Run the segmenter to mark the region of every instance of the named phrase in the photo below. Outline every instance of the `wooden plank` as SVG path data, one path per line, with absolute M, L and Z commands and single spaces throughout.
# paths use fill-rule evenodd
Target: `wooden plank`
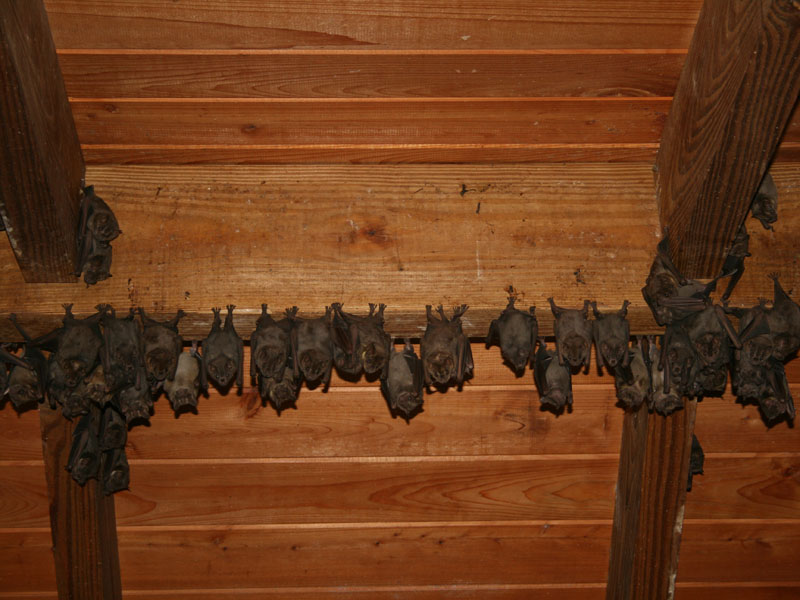
M 672 96 L 686 54 L 682 51 L 441 51 L 392 51 L 356 50 L 352 51 L 171 51 L 61 51 L 59 59 L 69 96 L 73 98 L 272 98 L 471 97 L 557 97 Z
M 0 111 L 3 115 L 0 124 L 0 217 L 26 282 L 73 282 L 77 250 L 76 235 L 78 225 L 79 195 L 84 173 L 84 165 L 42 0 L 31 0 L 26 2 L 3 2 L 0 6 Z
M 769 582 L 755 582 L 750 585 L 743 585 L 736 583 L 728 585 L 720 584 L 683 584 L 679 581 L 676 586 L 676 600 L 727 600 L 734 597 L 738 600 L 782 600 L 800 597 L 800 584 L 796 583 L 776 584 Z
M 526 99 L 412 98 L 332 99 L 285 99 L 281 98 L 140 100 L 132 99 L 74 100 L 71 104 L 81 144 L 196 146 L 306 145 L 423 144 L 499 144 L 650 143 L 658 141 L 670 99 L 644 97 L 640 98 Z
M 75 424 L 63 418 L 60 413 L 49 409 L 48 405 L 41 405 L 40 410 L 43 451 L 49 501 L 49 511 L 57 586 L 60 598 L 71 598 L 112 600 L 121 598 L 121 589 L 114 506 L 114 497 L 102 494 L 96 480 L 89 480 L 83 488 L 75 483 L 66 470 Z
M 36 531 L 5 531 L 0 534 L 0 568 L 0 597 L 6 594 L 15 599 L 14 594 L 30 594 L 44 591 L 52 593 L 57 590 L 55 566 L 53 555 L 52 540 L 49 530 L 44 528 Z
M 124 0 L 46 0 L 58 48 L 342 48 L 448 48 L 463 49 L 510 48 L 687 48 L 700 5 L 699 0 L 657 0 L 637 7 L 634 12 L 625 0 L 605 0 L 589 3 L 578 0 L 570 0 L 555 5 L 545 0 L 498 0 L 465 4 L 457 0 L 434 0 L 423 3 L 400 3 L 389 0 L 307 1 L 302 6 L 282 0 L 259 2 L 232 0 L 222 6 L 202 0 L 165 4 L 156 0 L 150 0 L 132 5 Z
M 676 265 L 688 277 L 712 277 L 717 275 L 730 245 L 748 211 L 750 204 L 791 115 L 800 90 L 800 14 L 800 6 L 793 2 L 775 0 L 761 3 L 747 2 L 731 3 L 706 1 L 703 7 L 665 128 L 657 163 L 657 185 L 662 225 L 669 229 Z M 785 140 L 796 141 L 793 133 L 788 131 Z

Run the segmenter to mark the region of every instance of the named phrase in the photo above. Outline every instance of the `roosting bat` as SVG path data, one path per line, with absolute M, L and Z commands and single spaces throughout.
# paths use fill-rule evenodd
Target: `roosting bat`
M 237 388 L 241 389 L 243 385 L 243 342 L 236 332 L 233 323 L 233 316 L 234 305 L 228 305 L 224 326 L 221 327 L 220 308 L 213 308 L 214 318 L 209 336 L 202 343 L 202 352 L 201 385 L 207 390 L 207 376 L 221 389 L 226 389 L 235 380 Z
M 490 347 L 494 343 L 499 343 L 502 357 L 513 369 L 518 377 L 522 375 L 526 367 L 534 359 L 535 346 L 538 335 L 538 322 L 535 316 L 535 307 L 531 306 L 527 313 L 515 308 L 515 299 L 514 295 L 509 295 L 508 304 L 499 317 L 491 322 L 486 341 L 486 348 Z M 514 294 L 512 289 L 509 294 Z
M 662 339 L 660 358 L 657 362 L 659 370 L 663 371 L 663 388 L 666 393 L 674 393 L 680 396 L 693 396 L 701 391 L 696 382 L 697 372 L 700 366 L 695 347 L 690 339 L 683 322 L 674 322 L 666 326 L 665 334 Z
M 649 349 L 646 338 L 640 338 L 633 348 L 628 350 L 629 356 L 626 364 L 621 363 L 614 373 L 617 396 L 620 404 L 626 409 L 637 410 L 649 397 L 651 385 L 650 379 L 651 377 L 649 365 Z
M 51 409 L 55 409 L 57 405 L 64 405 L 69 391 L 66 381 L 66 377 L 56 359 L 55 352 L 48 357 L 47 368 L 47 382 L 46 386 L 48 402 Z
M 363 370 L 363 365 L 359 350 L 359 332 L 355 322 L 354 316 L 343 312 L 341 303 L 333 303 L 331 306 L 333 310 L 331 326 L 333 349 L 333 359 L 335 367 L 340 373 L 353 377 L 358 377 Z
M 555 342 L 559 363 L 563 366 L 566 362 L 571 368 L 578 369 L 585 365 L 585 372 L 588 373 L 590 364 L 590 353 L 592 342 L 592 324 L 587 320 L 590 302 L 585 299 L 583 309 L 567 309 L 557 306 L 552 297 L 547 299 L 550 304 L 552 312 L 555 317 L 554 326 Z
M 87 386 L 84 380 L 80 380 L 76 386 L 67 390 L 63 400 L 62 413 L 65 418 L 71 419 L 75 417 L 89 413 L 91 406 L 91 399 L 88 394 Z
M 10 365 L 27 369 L 31 367 L 19 357 L 8 351 L 5 346 L 0 345 L 0 398 L 7 391 L 8 377 L 7 365 Z
M 683 407 L 683 397 L 674 390 L 665 388 L 664 373 L 659 367 L 658 355 L 659 351 L 655 344 L 650 344 L 650 350 L 651 378 L 651 392 L 648 401 L 648 406 L 650 410 L 666 416 Z
M 759 404 L 763 414 L 768 423 L 775 422 L 785 415 L 788 420 L 793 420 L 795 416 L 795 409 L 785 372 L 783 364 L 774 360 L 770 360 L 767 372 L 767 378 L 769 383 L 768 391 L 763 397 L 759 399 Z
M 138 389 L 134 386 L 129 386 L 118 393 L 117 397 L 120 410 L 124 416 L 126 421 L 129 425 L 139 420 L 149 421 L 150 416 L 153 406 L 153 399 L 147 386 L 142 386 Z
M 143 308 L 139 308 L 143 329 L 141 336 L 143 347 L 143 353 L 147 376 L 151 389 L 157 387 L 158 383 L 173 378 L 178 364 L 178 358 L 182 352 L 184 342 L 178 332 L 178 323 L 184 315 L 183 311 L 179 310 L 174 318 L 165 322 L 159 322 L 147 317 Z
M 705 456 L 703 450 L 697 437 L 693 433 L 690 455 L 687 491 L 692 491 L 693 475 L 699 475 L 703 474 L 704 460 Z
M 468 306 L 464 304 L 459 307 L 454 307 L 452 318 L 448 320 L 441 305 L 437 309 L 440 315 L 438 319 L 433 315 L 431 305 L 426 305 L 427 326 L 420 344 L 421 357 L 423 364 L 424 379 L 427 386 L 432 383 L 442 386 L 447 386 L 454 380 L 459 386 L 472 374 L 473 362 L 470 344 L 462 329 L 461 318 Z
M 116 448 L 124 448 L 127 438 L 127 425 L 123 416 L 113 405 L 109 404 L 102 411 L 100 420 L 99 437 L 99 446 L 102 451 Z
M 571 372 L 569 366 L 560 364 L 557 353 L 547 349 L 544 339 L 539 338 L 539 348 L 534 361 L 534 378 L 539 394 L 541 404 L 556 413 L 562 412 L 566 406 L 571 408 L 573 400 L 571 382 Z
M 422 410 L 423 400 L 424 374 L 422 362 L 417 356 L 411 343 L 410 339 L 406 338 L 403 352 L 398 352 L 391 346 L 389 359 L 381 377 L 381 389 L 393 415 L 400 413 L 407 421 Z
M 773 356 L 776 360 L 784 362 L 800 349 L 800 306 L 789 297 L 780 284 L 778 274 L 774 273 L 770 275 L 774 282 L 774 295 L 773 306 L 766 314 L 770 331 L 773 337 Z
M 626 318 L 629 302 L 624 300 L 622 307 L 617 313 L 609 314 L 600 314 L 596 302 L 591 302 L 595 319 L 592 324 L 592 332 L 597 354 L 598 368 L 606 367 L 614 369 L 619 365 L 627 368 L 630 355 L 628 350 L 630 334 L 630 327 Z
M 287 317 L 293 322 L 290 337 L 292 352 L 294 373 L 295 377 L 299 377 L 301 373 L 308 382 L 322 381 L 326 390 L 330 381 L 333 358 L 333 346 L 331 332 L 331 316 L 332 308 L 328 306 L 323 316 L 315 319 L 303 319 L 298 317 L 293 313 L 287 310 Z
M 777 188 L 771 174 L 766 172 L 759 188 L 754 197 L 751 207 L 753 217 L 759 220 L 765 229 L 772 230 L 772 223 L 777 222 L 777 207 L 778 195 Z
M 698 358 L 699 369 L 695 379 L 705 395 L 722 395 L 727 381 L 727 372 L 731 359 L 731 343 L 737 348 L 741 348 L 741 342 L 724 312 L 719 305 L 709 305 L 702 311 L 694 314 L 685 320 L 685 326 L 687 334 L 693 345 Z
M 25 341 L 24 351 L 21 360 L 14 356 L 12 369 L 7 383 L 8 395 L 15 408 L 19 409 L 29 404 L 36 404 L 44 398 L 45 385 L 47 369 L 47 360 L 41 351 L 38 342 L 32 339 L 24 329 L 18 323 L 16 315 L 12 313 L 9 318 L 22 336 Z M 5 389 L 4 385 L 0 392 Z
M 88 186 L 83 189 L 83 196 L 81 205 L 82 215 L 82 231 L 84 231 L 96 239 L 103 242 L 109 242 L 114 240 L 121 233 L 116 217 L 106 202 L 95 193 L 94 186 Z
M 104 370 L 102 364 L 98 364 L 94 369 L 86 381 L 86 394 L 91 402 L 101 407 L 105 406 L 110 400 L 112 396 L 106 383 Z
M 262 312 L 256 323 L 256 328 L 251 335 L 250 340 L 251 353 L 250 372 L 251 379 L 255 380 L 257 376 L 273 378 L 281 378 L 289 361 L 291 350 L 290 336 L 291 324 L 288 316 L 276 322 L 267 312 L 267 304 L 262 304 Z M 293 317 L 297 311 L 296 306 L 289 310 Z
M 87 414 L 80 419 L 73 432 L 72 443 L 68 460 L 67 469 L 75 481 L 82 486 L 91 478 L 97 478 L 100 462 L 100 453 L 97 432 L 97 427 L 91 414 Z
M 120 232 L 117 220 L 110 208 L 102 199 L 95 194 L 93 186 L 89 186 L 83 189 L 83 197 L 81 203 L 81 216 L 78 235 L 78 260 L 75 273 L 78 277 L 83 271 L 86 284 L 91 285 L 110 277 L 110 269 L 112 257 L 112 252 L 110 242 L 118 236 Z
M 98 324 L 102 316 L 101 312 L 81 320 L 76 319 L 72 313 L 70 303 L 63 306 L 66 311 L 62 328 L 53 333 L 58 336 L 58 347 L 55 353 L 55 357 L 64 375 L 67 387 L 73 388 L 82 380 L 86 378 L 98 362 L 99 354 L 103 344 L 103 339 Z
M 116 319 L 114 307 L 102 304 L 95 307 L 104 314 L 102 320 L 104 345 L 101 354 L 101 361 L 108 388 L 111 392 L 133 385 L 138 389 L 145 384 L 141 377 L 143 372 L 142 343 L 139 325 L 134 319 L 134 310 L 130 309 L 128 317 Z
M 80 270 L 84 275 L 84 281 L 87 285 L 93 285 L 99 282 L 108 279 L 111 275 L 110 271 L 112 260 L 112 248 L 109 243 L 90 238 L 89 246 L 86 251 L 85 257 L 80 264 Z
M 172 407 L 176 413 L 187 408 L 191 409 L 197 406 L 200 387 L 200 362 L 197 356 L 195 342 L 190 352 L 182 352 L 178 360 L 178 366 L 173 377 L 165 382 L 163 386 Z
M 103 453 L 103 490 L 105 495 L 109 495 L 128 488 L 130 477 L 129 466 L 124 447 L 109 449 Z
M 744 224 L 742 224 L 734 239 L 731 247 L 726 257 L 722 267 L 722 272 L 731 276 L 725 291 L 721 297 L 723 304 L 726 304 L 736 285 L 743 275 L 745 268 L 745 259 L 751 255 L 749 252 L 749 236 Z

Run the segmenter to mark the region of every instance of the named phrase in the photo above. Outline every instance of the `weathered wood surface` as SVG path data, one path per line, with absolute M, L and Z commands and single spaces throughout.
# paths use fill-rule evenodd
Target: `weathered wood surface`
M 58 54 L 69 97 L 76 98 L 276 98 L 471 97 L 597 97 L 620 96 L 672 96 L 686 53 L 681 50 L 607 51 L 593 49 L 569 51 L 450 50 L 436 51 L 409 50 L 277 51 L 188 50 L 164 51 L 123 50 L 119 51 L 63 50 Z
M 125 0 L 46 0 L 58 48 L 211 48 L 230 49 L 257 48 L 433 48 L 472 49 L 495 48 L 687 48 L 701 4 L 700 0 L 660 0 L 636 6 L 635 12 L 626 0 L 566 1 L 556 5 L 546 0 L 496 0 L 465 4 L 457 0 L 435 0 L 423 3 L 401 3 L 390 1 L 347 0 L 336 2 L 315 0 L 299 4 L 278 0 L 260 2 L 232 0 L 221 5 L 202 0 L 165 4 L 156 0 L 140 1 L 133 5 Z
M 419 336 L 424 328 L 424 305 L 469 303 L 463 324 L 469 336 L 485 336 L 489 323 L 505 305 L 508 285 L 520 291 L 519 303 L 538 305 L 543 334 L 551 334 L 546 298 L 552 294 L 561 306 L 580 306 L 585 298 L 598 300 L 601 310 L 617 309 L 624 299 L 632 301 L 629 316 L 634 333 L 659 332 L 639 292 L 651 264 L 658 227 L 649 166 L 585 165 L 471 166 L 404 166 L 186 167 L 93 167 L 89 179 L 116 212 L 125 233 L 115 241 L 114 277 L 91 288 L 69 285 L 23 285 L 8 247 L 0 248 L 0 317 L 13 310 L 37 334 L 57 326 L 63 314 L 62 303 L 73 302 L 77 315 L 89 314 L 100 300 L 122 309 L 139 305 L 161 317 L 182 307 L 189 315 L 180 325 L 186 338 L 204 338 L 210 325 L 212 305 L 238 304 L 235 319 L 239 333 L 248 336 L 264 301 L 277 311 L 296 304 L 304 314 L 319 314 L 325 305 L 338 300 L 357 313 L 373 301 L 387 303 L 387 329 L 391 334 Z M 751 306 L 759 296 L 770 297 L 772 284 L 765 273 L 781 270 L 784 287 L 800 289 L 800 276 L 793 233 L 800 225 L 800 171 L 786 166 L 773 168 L 781 197 L 780 219 L 774 232 L 766 232 L 754 221 L 750 260 L 732 303 Z M 0 338 L 13 339 L 18 335 L 4 318 L 0 318 Z
M 73 282 L 77 249 L 76 234 L 79 218 L 79 196 L 84 167 L 80 148 L 42 0 L 27 0 L 23 2 L 3 2 L 0 6 L 0 152 L 0 217 L 10 243 L 25 280 L 29 282 Z
M 40 408 L 42 445 L 45 462 L 44 477 L 38 472 L 37 481 L 47 480 L 47 495 L 37 499 L 37 504 L 46 510 L 51 531 L 57 587 L 60 597 L 65 599 L 116 600 L 122 597 L 121 590 L 116 527 L 113 496 L 105 496 L 96 480 L 91 479 L 83 487 L 76 485 L 66 470 L 71 446 L 74 423 L 68 421 L 57 412 L 44 405 Z M 12 519 L 6 524 L 11 529 L 24 526 L 22 521 Z
M 789 0 L 776 0 L 767 2 L 704 2 L 665 128 L 656 166 L 659 207 L 663 227 L 669 229 L 676 266 L 688 277 L 712 277 L 718 274 L 727 251 L 742 222 L 794 108 L 800 89 L 800 5 Z M 783 139 L 796 141 L 796 133 L 789 128 Z

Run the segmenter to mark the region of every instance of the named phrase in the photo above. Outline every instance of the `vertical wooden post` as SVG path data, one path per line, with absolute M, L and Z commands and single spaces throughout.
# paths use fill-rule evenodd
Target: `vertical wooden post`
M 26 282 L 77 282 L 74 272 L 77 253 L 76 241 L 79 218 L 80 189 L 84 179 L 84 163 L 44 6 L 42 0 L 0 0 L 0 215 Z
M 74 424 L 45 404 L 40 406 L 40 417 L 50 509 L 50 515 L 58 592 L 60 600 L 117 600 L 122 598 L 113 495 L 105 496 L 96 480 L 89 480 L 83 488 L 73 481 L 66 469 L 72 438 Z

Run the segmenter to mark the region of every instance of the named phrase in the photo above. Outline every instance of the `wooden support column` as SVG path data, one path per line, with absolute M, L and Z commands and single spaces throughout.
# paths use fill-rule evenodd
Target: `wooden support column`
M 42 0 L 0 0 L 0 215 L 26 282 L 75 282 L 76 238 L 79 216 L 79 195 L 84 176 L 84 163 L 47 18 Z
M 656 163 L 656 186 L 662 228 L 668 229 L 672 259 L 686 277 L 707 278 L 717 275 L 731 242 L 745 218 L 751 200 L 772 157 L 800 91 L 800 2 L 789 0 L 705 0 L 664 131 Z M 685 409 L 665 418 L 645 411 L 625 415 L 611 547 L 607 599 L 671 599 L 674 594 L 696 402 L 685 400 Z
M 51 525 L 59 600 L 116 600 L 122 598 L 113 495 L 107 496 L 102 493 L 100 484 L 92 478 L 82 487 L 73 481 L 66 469 L 75 424 L 44 404 L 39 407 L 49 500 Z

